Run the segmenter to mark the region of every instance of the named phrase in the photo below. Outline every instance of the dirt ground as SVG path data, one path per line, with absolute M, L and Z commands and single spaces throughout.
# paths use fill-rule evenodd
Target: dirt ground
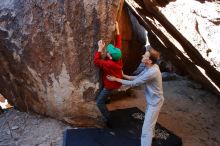
M 163 82 L 165 102 L 158 119 L 159 123 L 182 138 L 183 146 L 220 146 L 220 98 L 201 88 L 200 85 L 183 78 L 171 81 Z M 41 146 L 58 146 L 62 144 L 64 130 L 71 127 L 57 120 L 30 113 L 20 112 L 14 109 L 10 109 L 0 116 L 0 146 L 30 146 L 34 145 Z M 142 87 L 138 87 L 131 90 L 132 92 L 131 96 L 127 97 L 120 97 L 114 98 L 108 106 L 110 110 L 136 106 L 144 112 L 146 104 Z

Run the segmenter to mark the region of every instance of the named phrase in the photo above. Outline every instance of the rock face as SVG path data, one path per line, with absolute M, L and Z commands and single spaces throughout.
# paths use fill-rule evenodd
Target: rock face
M 149 34 L 150 41 L 152 46 L 159 49 L 164 55 L 168 59 L 172 61 L 172 63 L 188 73 L 194 79 L 201 83 L 205 87 L 220 96 L 220 68 L 219 64 L 220 58 L 220 45 L 218 40 L 220 32 L 219 18 L 220 16 L 219 9 L 220 5 L 219 2 L 212 2 L 196 1 L 190 0 L 184 1 L 178 0 L 174 2 L 168 1 L 162 3 L 158 0 L 126 0 L 126 4 L 132 12 L 138 19 L 141 24 L 148 30 Z
M 219 45 L 218 41 L 210 41 L 210 39 L 216 40 L 219 29 L 219 18 L 218 3 L 210 3 L 210 5 L 215 4 L 216 16 L 210 18 L 209 15 L 201 14 L 199 10 L 195 9 L 185 15 L 195 15 L 199 17 L 193 18 L 189 26 L 193 31 L 183 34 L 189 30 L 184 24 L 187 20 L 180 20 L 184 15 L 178 15 L 178 19 L 166 19 L 171 17 L 169 14 L 175 15 L 169 10 L 181 11 L 172 7 L 172 0 L 167 0 L 162 2 L 158 0 L 153 1 L 145 0 L 126 0 L 121 16 L 119 16 L 123 1 L 111 0 L 76 0 L 72 1 L 68 0 L 33 1 L 11 0 L 0 1 L 0 93 L 11 103 L 18 108 L 25 111 L 32 111 L 60 119 L 76 125 L 84 126 L 96 125 L 100 114 L 94 101 L 99 89 L 100 78 L 99 71 L 93 64 L 93 55 L 97 47 L 97 41 L 102 38 L 107 43 L 111 41 L 114 35 L 115 23 L 116 19 L 120 19 L 119 23 L 122 40 L 124 71 L 127 73 L 131 73 L 139 63 L 146 39 L 144 30 L 137 22 L 134 17 L 135 16 L 143 27 L 149 32 L 149 38 L 152 46 L 160 49 L 163 54 L 174 64 L 190 74 L 193 78 L 201 83 L 207 88 L 219 94 L 220 83 L 219 66 Z M 131 7 L 135 7 L 137 11 L 140 15 L 132 11 Z M 202 6 L 207 3 L 196 2 Z M 204 26 L 208 30 L 203 31 Z M 127 11 L 127 6 L 131 11 Z M 205 35 L 206 31 L 210 32 L 206 35 Z M 203 22 L 207 22 L 202 26 Z M 209 26 L 205 25 L 209 22 Z M 188 36 L 192 33 L 192 37 Z M 128 1 L 131 2 L 128 6 Z
M 124 67 L 123 70 L 126 74 L 130 74 L 136 69 L 140 62 L 142 57 L 142 54 L 144 54 L 144 46 L 146 43 L 146 36 L 145 29 L 140 25 L 135 17 L 130 13 L 126 7 L 124 7 L 120 18 L 119 24 L 121 35 L 122 40 L 121 41 L 122 48 L 123 62 Z
M 18 108 L 27 111 L 31 110 L 41 114 L 47 115 L 58 118 L 77 125 L 95 125 L 97 118 L 100 114 L 94 101 L 96 95 L 99 87 L 99 76 L 97 68 L 93 64 L 93 55 L 97 46 L 96 43 L 99 39 L 103 39 L 107 42 L 110 42 L 115 27 L 114 25 L 120 1 L 112 0 L 94 0 L 90 1 L 74 0 L 75 1 L 67 0 L 34 1 L 30 0 L 26 1 L 18 0 L 5 0 L 0 2 L 0 75 L 0 93 Z

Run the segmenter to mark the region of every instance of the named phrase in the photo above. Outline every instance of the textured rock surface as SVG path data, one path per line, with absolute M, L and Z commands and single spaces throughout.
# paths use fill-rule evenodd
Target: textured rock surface
M 120 19 L 119 24 L 122 40 L 123 60 L 124 67 L 123 71 L 127 74 L 130 74 L 136 69 L 140 62 L 142 55 L 144 52 L 144 48 L 143 48 L 146 43 L 146 35 L 145 30 L 138 22 L 134 16 L 130 13 L 126 7 L 124 7 Z
M 99 76 L 97 70 L 93 64 L 93 56 L 97 41 L 102 38 L 109 43 L 111 40 L 117 13 L 119 1 L 113 0 L 94 0 L 90 1 L 86 0 L 73 0 L 75 1 L 65 0 L 36 1 L 30 0 L 26 1 L 18 0 L 6 0 L 0 2 L 0 75 L 0 93 L 18 108 L 27 111 L 32 110 L 38 113 L 52 116 L 79 125 L 88 124 L 95 125 L 97 117 L 100 114 L 95 105 L 94 99 L 99 87 Z
M 171 3 L 164 7 L 158 7 L 162 13 L 167 19 L 181 34 L 183 38 L 174 35 L 170 36 L 168 33 L 173 34 L 168 31 L 165 31 L 163 28 L 159 27 L 164 33 L 183 54 L 185 56 L 195 65 L 198 69 L 210 82 L 211 87 L 211 83 L 217 91 L 215 91 L 220 93 L 220 43 L 218 39 L 220 36 L 220 20 L 219 22 L 220 14 L 220 2 L 196 1 L 188 0 L 184 1 L 178 0 Z M 190 73 L 196 78 L 197 74 Z M 185 38 L 189 41 L 184 43 L 184 39 Z M 172 17 L 174 13 L 176 17 Z M 187 43 L 191 44 L 193 45 L 187 45 Z
M 219 20 L 220 15 L 219 10 L 220 2 L 200 2 L 191 0 L 183 1 L 178 0 L 174 2 L 166 1 L 166 4 L 155 0 L 152 1 L 148 0 L 126 0 L 127 7 L 130 7 L 135 16 L 139 19 L 139 21 L 149 32 L 150 41 L 152 46 L 160 49 L 163 54 L 177 66 L 188 73 L 194 79 L 200 82 L 203 86 L 217 94 L 220 95 L 220 88 L 219 55 L 220 57 L 219 50 L 220 46 L 217 40 L 220 31 Z M 158 7 L 163 6 L 165 7 Z

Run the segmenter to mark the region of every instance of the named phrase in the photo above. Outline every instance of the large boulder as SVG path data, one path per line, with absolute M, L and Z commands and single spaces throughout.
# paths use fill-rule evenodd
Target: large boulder
M 219 10 L 220 4 L 215 1 L 199 1 L 189 0 L 185 1 L 177 0 L 174 2 L 170 2 L 174 0 L 169 0 L 162 2 L 158 0 L 126 0 L 126 6 L 128 6 L 130 11 L 135 15 L 139 22 L 149 33 L 149 38 L 152 46 L 159 49 L 167 59 L 171 60 L 173 64 L 174 64 L 186 72 L 195 80 L 199 82 L 206 88 L 212 91 L 218 95 L 220 95 L 220 50 L 220 45 L 218 40 L 220 32 L 219 18 L 220 16 Z
M 114 24 L 116 19 L 120 1 L 114 0 L 83 0 L 67 0 L 33 1 L 11 0 L 0 1 L 0 75 L 0 92 L 8 101 L 21 110 L 28 111 L 34 111 L 41 114 L 50 116 L 78 125 L 95 125 L 97 122 L 97 118 L 100 114 L 94 101 L 99 88 L 99 73 L 93 62 L 93 55 L 96 48 L 97 50 L 97 41 L 102 38 L 107 42 L 111 41 L 115 27 Z

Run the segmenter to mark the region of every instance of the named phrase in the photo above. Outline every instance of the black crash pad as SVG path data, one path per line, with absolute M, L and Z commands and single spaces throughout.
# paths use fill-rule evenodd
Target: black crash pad
M 65 133 L 64 139 L 63 146 L 136 146 L 140 145 L 140 143 L 139 141 L 135 139 L 131 139 L 123 137 L 121 137 L 112 131 L 107 129 L 95 128 L 88 128 L 84 129 L 83 128 L 79 129 L 68 129 Z
M 141 131 L 144 119 L 144 113 L 140 110 L 135 107 L 133 108 L 121 109 L 115 110 L 111 112 L 112 118 L 111 122 L 113 129 L 101 128 L 87 128 L 69 129 L 65 131 L 63 142 L 63 146 L 140 146 L 140 141 Z M 155 138 L 153 139 L 152 146 L 181 146 L 182 144 L 181 138 L 177 136 L 173 133 L 162 126 L 158 123 L 157 122 L 155 129 Z

